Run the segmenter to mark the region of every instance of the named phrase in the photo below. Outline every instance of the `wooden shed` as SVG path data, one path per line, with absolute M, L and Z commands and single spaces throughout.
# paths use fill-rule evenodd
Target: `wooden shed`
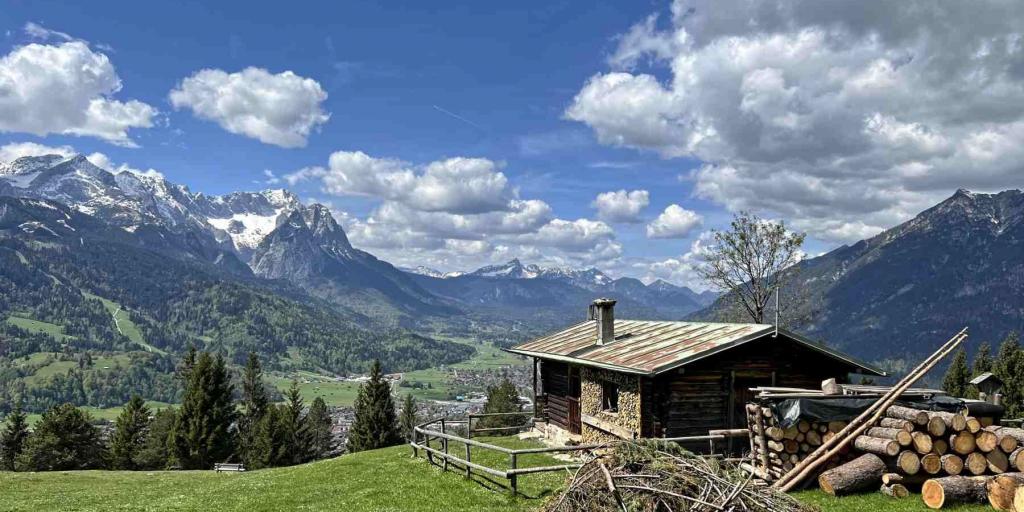
M 533 358 L 534 372 L 533 382 L 538 424 L 548 436 L 563 441 L 599 442 L 611 438 L 653 438 L 704 435 L 711 429 L 746 428 L 745 404 L 754 398 L 750 388 L 761 386 L 816 388 L 828 377 L 845 383 L 852 372 L 884 377 L 884 372 L 852 357 L 774 325 L 628 320 L 614 319 L 614 300 L 600 298 L 591 305 L 588 320 L 546 336 L 512 347 L 507 351 Z

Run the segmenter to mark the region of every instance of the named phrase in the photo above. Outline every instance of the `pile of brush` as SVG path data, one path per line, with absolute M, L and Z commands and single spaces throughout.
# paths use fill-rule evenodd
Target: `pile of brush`
M 654 441 L 623 442 L 608 454 L 588 461 L 569 477 L 565 490 L 548 500 L 543 510 L 549 512 L 591 511 L 595 512 L 632 511 L 720 511 L 793 512 L 809 511 L 814 509 L 753 479 L 749 473 L 716 459 L 695 456 L 673 444 Z

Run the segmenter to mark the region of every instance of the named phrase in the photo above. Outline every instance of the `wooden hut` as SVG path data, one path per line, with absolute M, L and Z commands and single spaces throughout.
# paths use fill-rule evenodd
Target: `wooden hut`
M 628 320 L 614 319 L 614 300 L 600 299 L 591 304 L 589 320 L 507 350 L 533 358 L 535 408 L 539 428 L 557 441 L 599 442 L 611 438 L 652 438 L 703 435 L 712 429 L 746 428 L 745 404 L 754 398 L 750 388 L 761 386 L 817 388 L 825 378 L 847 383 L 850 372 L 884 376 L 881 370 L 828 347 L 772 325 Z

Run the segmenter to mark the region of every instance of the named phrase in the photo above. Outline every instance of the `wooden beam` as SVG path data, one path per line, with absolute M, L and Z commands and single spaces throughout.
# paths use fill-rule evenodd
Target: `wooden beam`
M 609 421 L 593 416 L 587 414 L 581 413 L 581 419 L 582 423 L 589 425 L 598 429 L 617 436 L 623 439 L 635 439 L 638 437 L 638 433 L 615 424 Z

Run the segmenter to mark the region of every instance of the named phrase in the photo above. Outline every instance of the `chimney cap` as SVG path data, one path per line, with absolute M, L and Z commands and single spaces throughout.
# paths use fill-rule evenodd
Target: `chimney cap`
M 617 301 L 613 299 L 607 298 L 598 298 L 593 301 L 593 305 L 598 306 L 614 306 Z

